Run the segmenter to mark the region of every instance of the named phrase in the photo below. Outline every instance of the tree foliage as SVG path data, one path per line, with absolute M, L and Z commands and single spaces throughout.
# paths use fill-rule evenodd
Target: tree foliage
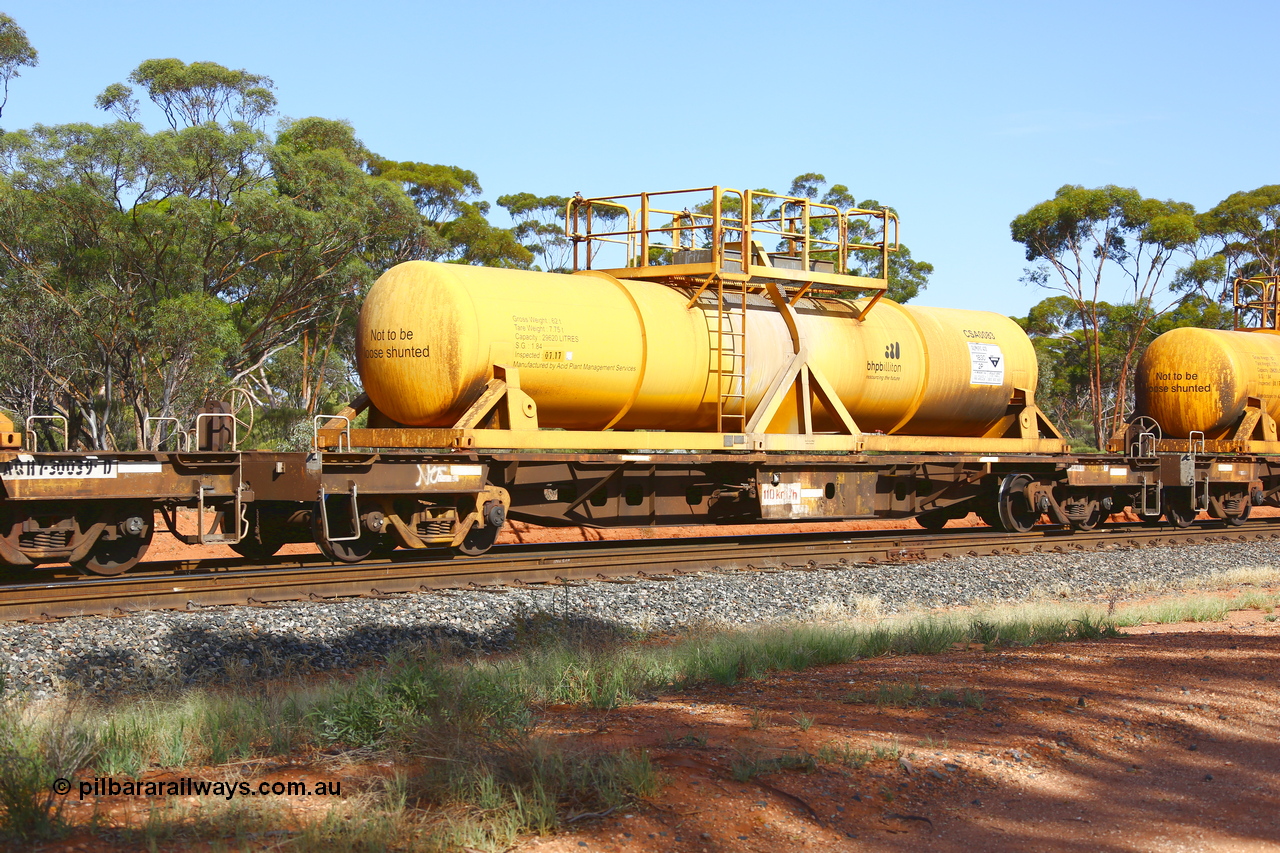
M 489 204 L 478 199 L 482 190 L 475 173 L 458 167 L 416 162 L 399 162 L 375 158 L 370 161 L 369 169 L 373 175 L 399 187 L 412 201 L 419 215 L 417 225 L 398 248 L 401 260 L 429 260 L 493 266 L 526 267 L 533 259 L 533 253 L 520 243 L 517 233 L 488 223 Z
M 1132 368 L 1151 324 L 1180 302 L 1168 293 L 1165 276 L 1176 271 L 1176 261 L 1191 251 L 1201 237 L 1195 211 L 1189 203 L 1144 198 L 1137 190 L 1110 185 L 1092 189 L 1066 184 L 1050 198 L 1011 221 L 1011 238 L 1024 246 L 1027 260 L 1038 264 L 1027 270 L 1023 280 L 1064 294 L 1077 317 L 1084 340 L 1089 382 L 1090 416 L 1095 447 L 1124 422 Z M 1112 304 L 1103 297 L 1115 279 L 1123 283 L 1119 289 L 1124 301 Z M 1111 347 L 1118 353 L 1113 375 L 1107 370 Z
M 0 116 L 7 105 L 9 94 L 9 87 L 12 80 L 20 76 L 20 69 L 24 67 L 35 67 L 38 63 L 38 53 L 31 45 L 24 30 L 8 15 L 0 13 L 0 84 L 3 88 L 3 93 L 0 99 Z
M 243 122 L 183 126 L 151 134 L 135 122 L 33 128 L 0 137 L 4 257 L 0 270 L 10 291 L 37 288 L 56 299 L 75 321 L 67 325 L 63 350 L 77 354 L 53 380 L 61 392 L 62 412 L 83 426 L 91 443 L 109 447 L 116 429 L 137 434 L 146 417 L 187 415 L 221 385 L 234 384 L 265 365 L 274 354 L 333 322 L 340 306 L 372 279 L 368 260 L 412 225 L 409 201 L 347 158 L 347 150 L 317 140 L 337 138 L 347 148 L 356 143 L 348 126 L 314 118 L 291 124 L 275 144 Z M 117 400 L 129 409 L 129 422 L 112 423 Z M 203 327 L 176 322 L 188 316 Z
M 212 62 L 185 63 L 177 58 L 146 60 L 129 75 L 130 82 L 144 87 L 150 100 L 162 111 L 171 129 L 200 125 L 237 122 L 257 126 L 274 111 L 277 101 L 272 91 L 274 84 L 269 78 L 242 70 L 233 70 Z M 133 89 L 117 82 L 109 86 L 97 97 L 96 106 L 116 113 L 123 120 L 133 120 L 137 112 L 137 103 L 133 98 Z
M 514 223 L 513 234 L 538 262 L 535 268 L 550 272 L 564 272 L 572 270 L 572 243 L 566 235 L 564 219 L 570 199 L 564 196 L 553 195 L 540 197 L 527 192 L 499 196 L 496 204 L 505 209 Z
M 1280 275 L 1280 185 L 1266 185 L 1253 190 L 1233 193 L 1196 219 L 1203 238 L 1196 246 L 1195 259 L 1179 272 L 1175 285 L 1182 292 L 1197 292 L 1206 299 L 1230 299 L 1233 279 Z
M 876 211 L 883 209 L 896 213 L 894 209 L 873 199 L 865 199 L 859 204 L 846 185 L 837 183 L 828 186 L 825 176 L 819 173 L 804 173 L 793 179 L 787 194 L 793 197 L 805 198 L 845 211 L 856 209 Z M 889 253 L 888 289 L 885 295 L 898 302 L 906 302 L 916 297 L 925 288 L 934 269 L 933 264 L 913 259 L 909 248 L 902 243 L 896 252 Z M 873 246 L 885 240 L 884 220 L 863 216 L 850 218 L 849 242 Z M 872 251 L 857 251 L 849 253 L 849 270 L 852 274 L 876 278 L 883 276 L 883 259 L 880 253 Z M 815 236 L 831 239 L 833 224 L 828 220 L 810 220 L 820 222 Z M 897 236 L 890 232 L 887 239 Z
M 136 120 L 140 110 L 129 87 L 116 83 L 97 102 L 119 118 L 105 125 L 42 126 L 0 135 L 0 279 L 6 291 L 4 332 L 0 332 L 0 403 L 23 414 L 39 410 L 65 414 L 86 445 L 104 447 L 128 444 L 150 416 L 189 418 L 205 399 L 238 384 L 267 402 L 315 410 L 325 385 L 347 375 L 358 298 L 380 270 L 405 257 L 430 257 L 463 262 L 521 262 L 529 257 L 510 232 L 487 224 L 483 204 L 466 200 L 467 186 L 443 186 L 431 197 L 380 175 L 376 161 L 347 123 L 314 117 L 285 122 L 274 140 L 260 127 L 276 105 L 269 78 L 208 63 L 155 60 L 144 63 L 130 75 L 165 117 L 168 128 L 152 133 Z M 435 227 L 447 248 L 424 252 L 424 232 Z

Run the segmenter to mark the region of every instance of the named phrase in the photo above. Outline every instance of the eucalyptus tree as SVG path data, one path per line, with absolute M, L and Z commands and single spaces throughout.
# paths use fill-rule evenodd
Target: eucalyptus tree
M 1035 390 L 1037 405 L 1072 439 L 1087 439 L 1088 445 L 1093 446 L 1091 376 L 1089 354 L 1089 339 L 1076 303 L 1069 296 L 1059 295 L 1046 298 L 1030 308 L 1025 318 L 1015 318 L 1031 340 L 1036 352 L 1038 367 L 1038 384 Z M 1115 362 L 1110 330 L 1104 326 L 1102 357 L 1105 378 L 1114 376 Z M 1110 305 L 1102 305 L 1099 310 L 1102 316 L 1108 316 Z
M 539 197 L 527 191 L 500 196 L 497 200 L 498 206 L 504 208 L 514 223 L 513 235 L 535 258 L 542 260 L 535 268 L 550 272 L 566 272 L 571 270 L 573 246 L 565 231 L 565 219 L 567 207 L 571 199 L 565 196 L 553 195 Z
M 38 53 L 31 45 L 25 32 L 9 15 L 0 13 L 0 84 L 3 90 L 0 100 L 0 115 L 8 103 L 10 81 L 20 76 L 20 69 L 24 67 L 35 67 L 38 63 Z
M 371 174 L 402 189 L 415 206 L 419 217 L 417 225 L 396 248 L 398 260 L 429 260 L 491 266 L 526 268 L 533 261 L 533 253 L 519 242 L 512 230 L 494 226 L 487 219 L 490 209 L 488 202 L 479 199 L 482 190 L 475 172 L 454 166 L 416 162 L 400 162 L 374 156 L 367 165 Z
M 232 384 L 264 379 L 274 356 L 304 339 L 334 341 L 335 331 L 389 253 L 417 225 L 413 205 L 400 188 L 367 172 L 369 155 L 346 123 L 314 118 L 288 122 L 273 141 L 262 127 L 275 104 L 269 79 L 207 63 L 145 62 L 130 76 L 164 114 L 169 127 L 151 134 L 136 119 L 142 111 L 129 86 L 114 83 L 97 101 L 118 118 L 107 125 L 42 126 L 0 135 L 0 273 L 10 293 L 23 291 L 31 304 L 52 298 L 67 321 L 51 332 L 61 357 L 45 364 L 53 408 L 73 418 L 88 444 L 111 447 L 120 431 L 136 434 L 147 416 L 187 417 L 205 398 Z M 12 330 L 0 330 L 3 343 L 17 351 L 33 348 Z
M 1189 293 L 1197 293 L 1204 298 L 1231 304 L 1233 293 L 1232 283 L 1238 277 L 1246 278 L 1280 275 L 1280 185 L 1266 185 L 1253 190 L 1234 193 L 1198 217 L 1202 238 L 1197 245 L 1194 259 L 1180 271 L 1174 284 L 1177 289 Z
M 1137 190 L 1110 185 L 1090 190 L 1078 185 L 1064 185 L 1050 199 L 1036 205 L 1010 223 L 1012 239 L 1024 246 L 1027 261 L 1039 263 L 1027 269 L 1022 280 L 1064 294 L 1071 302 L 1086 336 L 1091 414 L 1095 447 L 1123 423 L 1129 394 L 1129 378 L 1150 324 L 1180 302 L 1179 297 L 1167 295 L 1168 274 L 1171 278 L 1177 263 L 1201 238 L 1194 208 L 1188 203 L 1144 198 Z M 1125 313 L 1123 338 L 1114 380 L 1108 379 L 1103 336 L 1111 313 Z M 1122 299 L 1108 302 L 1104 297 L 1114 289 Z

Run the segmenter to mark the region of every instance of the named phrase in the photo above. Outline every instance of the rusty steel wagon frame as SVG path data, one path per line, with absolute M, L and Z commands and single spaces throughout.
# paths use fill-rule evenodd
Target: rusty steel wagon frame
M 0 511 L 0 558 L 14 566 L 66 561 L 99 574 L 113 574 L 131 567 L 145 552 L 154 531 L 153 513 L 159 509 L 172 534 L 188 544 L 235 544 L 244 533 L 244 525 L 235 523 L 254 498 L 243 481 L 240 453 L 212 452 L 170 453 L 163 452 L 29 453 L 19 451 L 0 454 L 0 475 L 5 493 Z M 195 532 L 180 532 L 176 512 L 179 507 L 194 509 L 198 523 Z

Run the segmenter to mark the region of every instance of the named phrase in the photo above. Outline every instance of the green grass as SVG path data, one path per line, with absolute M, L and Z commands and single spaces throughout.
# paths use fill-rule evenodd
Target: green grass
M 66 705 L 42 719 L 36 719 L 16 701 L 0 701 L 0 838 L 7 836 L 24 841 L 55 837 L 63 832 L 62 808 L 63 800 L 54 794 L 50 784 L 57 778 L 71 778 L 85 763 L 93 748 L 94 740 L 89 726 L 75 708 Z
M 872 622 L 851 620 L 722 631 L 701 630 L 663 645 L 646 644 L 606 625 L 567 621 L 547 612 L 525 615 L 518 626 L 522 653 L 495 661 L 408 647 L 376 669 L 303 686 L 279 683 L 253 692 L 201 689 L 92 709 L 65 710 L 38 717 L 16 697 L 0 704 L 0 835 L 25 839 L 53 836 L 62 830 L 60 800 L 49 795 L 48 781 L 61 775 L 134 775 L 148 769 L 219 765 L 258 758 L 306 756 L 318 749 L 406 757 L 425 771 L 361 794 L 313 823 L 290 826 L 280 844 L 298 849 L 503 849 L 524 833 L 551 833 L 566 820 L 615 808 L 655 790 L 660 779 L 644 752 L 588 753 L 532 735 L 539 707 L 553 703 L 611 709 L 657 693 L 709 683 L 729 685 L 779 672 L 889 655 L 934 654 L 956 647 L 989 649 L 1117 636 L 1119 625 L 1219 618 L 1232 608 L 1257 607 L 1272 613 L 1280 601 L 1275 594 L 1257 589 L 1231 595 L 1203 595 L 1132 607 L 1019 606 L 957 616 L 924 615 Z M 158 810 L 137 840 L 145 848 L 176 834 L 185 839 L 219 837 L 217 825 L 251 835 L 265 819 L 260 812 Z M 861 750 L 842 745 L 777 757 L 740 756 L 733 773 L 749 777 L 776 770 L 811 770 L 819 764 L 851 768 L 902 755 L 897 743 Z M 932 690 L 913 683 L 885 683 L 845 699 L 891 707 L 985 707 L 985 695 L 963 686 Z M 814 719 L 798 710 L 791 720 L 803 731 Z M 771 725 L 764 710 L 752 713 L 752 726 Z
M 821 759 L 803 750 L 770 758 L 764 758 L 756 754 L 739 754 L 731 764 L 730 773 L 736 781 L 747 782 L 759 775 L 788 770 L 812 773 L 817 771 Z
M 851 704 L 874 704 L 879 707 L 918 708 L 931 707 L 968 707 L 980 710 L 986 705 L 986 697 L 981 692 L 967 688 L 950 688 L 931 692 L 917 683 L 893 682 L 880 685 L 873 691 L 854 691 L 844 696 L 842 701 Z
M 1232 609 L 1239 609 L 1237 601 L 1223 597 L 1206 595 L 1171 601 L 1160 601 L 1150 604 L 1127 609 L 1116 617 L 1117 623 L 1123 625 L 1134 625 L 1146 622 L 1165 623 L 1181 621 L 1203 622 L 1222 620 Z
M 876 757 L 871 750 L 852 747 L 846 744 L 825 744 L 820 746 L 816 758 L 820 764 L 831 765 L 854 769 L 861 769 L 872 761 Z

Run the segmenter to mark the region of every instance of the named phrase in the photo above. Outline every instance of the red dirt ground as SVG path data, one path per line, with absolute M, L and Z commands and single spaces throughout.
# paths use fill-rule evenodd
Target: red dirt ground
M 660 851 L 1007 851 L 1280 851 L 1280 717 L 1276 681 L 1280 671 L 1280 626 L 1254 611 L 1233 613 L 1226 623 L 1147 626 L 1129 629 L 1123 639 L 1005 651 L 959 650 L 941 656 L 888 658 L 777 676 L 731 688 L 708 687 L 609 712 L 562 711 L 549 726 L 590 743 L 646 746 L 671 781 L 651 804 L 574 828 L 560 837 L 532 840 L 520 850 L 557 853 L 581 850 L 656 853 Z M 815 772 L 780 770 L 738 783 L 732 765 L 746 757 L 772 758 L 844 745 L 865 749 L 897 743 L 904 753 L 854 769 L 821 762 Z M 986 698 L 981 709 L 962 705 L 904 708 L 842 702 L 851 693 L 904 682 L 935 691 L 972 689 Z
M 667 781 L 657 796 L 630 809 L 572 821 L 558 836 L 528 839 L 513 849 L 527 853 L 708 851 L 994 851 L 1280 851 L 1280 625 L 1258 611 L 1244 611 L 1221 623 L 1151 625 L 1126 630 L 1122 639 L 989 652 L 970 647 L 941 655 L 874 659 L 722 687 L 702 687 L 609 711 L 556 707 L 544 709 L 542 732 L 583 747 L 647 749 Z M 286 767 L 267 765 L 182 771 L 198 778 L 345 779 L 344 791 L 354 790 L 389 767 L 319 763 Z M 901 750 L 900 757 L 879 757 L 859 768 L 826 759 L 813 770 L 773 770 L 743 782 L 734 780 L 734 764 L 819 753 L 823 749 Z M 941 690 L 974 691 L 982 702 L 903 708 L 845 701 L 848 695 L 906 683 L 935 696 Z M 71 806 L 72 820 L 86 820 L 96 807 L 100 819 L 134 825 L 146 820 L 148 801 L 110 797 Z M 115 851 L 109 835 L 79 834 L 37 849 L 64 851 Z M 512 525 L 513 542 L 596 538 L 597 531 L 547 530 Z M 151 557 L 192 555 L 192 550 L 159 533 Z M 842 529 L 915 526 L 907 522 L 848 522 Z M 602 538 L 654 537 L 648 529 L 608 532 Z M 316 810 L 317 802 L 289 803 L 299 815 Z M 229 549 L 210 547 L 208 556 L 230 555 Z M 263 850 L 284 839 L 264 839 Z
M 975 646 L 940 655 L 874 659 L 722 687 L 706 686 L 607 711 L 560 706 L 543 709 L 542 732 L 578 747 L 646 748 L 666 779 L 660 793 L 632 808 L 569 822 L 559 836 L 527 839 L 513 849 L 524 853 L 708 851 L 999 851 L 1280 851 L 1280 693 L 1280 624 L 1259 611 L 1242 611 L 1221 623 L 1140 626 L 1119 639 L 987 652 Z M 385 765 L 264 765 L 182 770 L 199 778 L 343 780 L 345 794 L 391 769 Z M 734 762 L 821 753 L 822 747 L 862 749 L 897 747 L 902 755 L 878 757 L 859 768 L 824 759 L 812 770 L 773 770 L 743 782 L 734 779 Z M 882 686 L 906 683 L 935 696 L 944 689 L 976 692 L 982 701 L 897 707 L 845 701 L 852 692 L 875 696 Z M 104 797 L 68 808 L 77 823 L 97 810 L 100 823 L 138 825 L 147 818 L 147 800 Z M 55 851 L 115 851 L 110 834 L 81 833 L 36 849 Z M 287 803 L 300 816 L 317 810 L 316 801 Z M 159 844 L 161 850 L 184 850 L 184 844 Z M 261 850 L 284 841 L 262 838 Z

